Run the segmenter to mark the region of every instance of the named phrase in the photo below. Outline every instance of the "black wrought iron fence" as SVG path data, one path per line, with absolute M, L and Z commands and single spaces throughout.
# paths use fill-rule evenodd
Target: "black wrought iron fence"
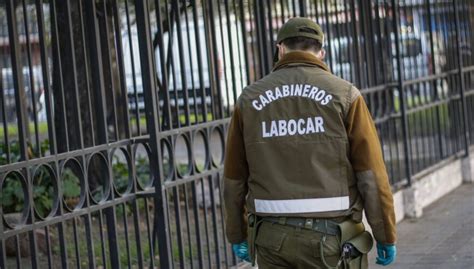
M 395 189 L 411 184 L 413 175 L 443 160 L 468 153 L 469 146 L 474 144 L 474 6 L 469 0 L 438 1 L 428 0 L 397 1 L 391 0 L 354 1 L 334 0 L 264 0 L 260 1 L 166 0 L 0 0 L 0 7 L 0 174 L 0 216 L 0 268 L 27 268 L 108 267 L 211 268 L 228 267 L 236 263 L 224 235 L 221 176 L 227 124 L 236 100 L 245 86 L 271 71 L 276 32 L 287 19 L 294 16 L 308 16 L 319 22 L 327 34 L 327 61 L 334 74 L 351 81 L 362 90 L 376 121 L 387 166 Z

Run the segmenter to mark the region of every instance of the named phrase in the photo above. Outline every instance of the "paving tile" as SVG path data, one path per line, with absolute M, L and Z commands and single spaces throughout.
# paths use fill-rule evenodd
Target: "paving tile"
M 415 220 L 409 219 L 403 221 L 397 226 L 398 234 L 398 254 L 397 261 L 392 265 L 388 267 L 384 267 L 376 265 L 371 265 L 370 268 L 405 269 L 474 269 L 474 184 L 461 186 L 446 196 L 435 202 L 424 210 L 424 215 L 420 218 Z M 375 252 L 371 251 L 370 262 L 373 264 L 375 259 Z

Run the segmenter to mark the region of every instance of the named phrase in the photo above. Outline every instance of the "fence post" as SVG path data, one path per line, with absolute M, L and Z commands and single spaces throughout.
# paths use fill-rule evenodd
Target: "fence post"
M 19 139 L 21 160 L 28 160 L 26 137 L 28 137 L 27 118 L 25 103 L 27 99 L 25 92 L 20 54 L 20 48 L 17 24 L 17 19 L 15 7 L 15 1 L 11 0 L 6 0 L 6 6 L 7 20 L 10 45 L 10 51 L 12 67 L 13 82 L 15 91 L 14 93 L 15 99 L 18 128 L 18 133 Z
M 26 103 L 27 97 L 25 91 L 23 80 L 23 66 L 21 60 L 21 49 L 19 37 L 15 1 L 9 0 L 6 3 L 7 22 L 9 35 L 12 71 L 14 87 L 15 103 L 18 106 L 16 111 L 18 124 L 20 150 L 21 160 L 25 161 L 29 160 L 27 140 L 29 133 L 27 126 L 28 124 L 28 120 L 26 108 Z M 35 234 L 34 235 L 35 230 L 28 231 L 29 249 L 31 256 L 31 268 L 38 268 L 38 263 L 37 246 Z M 24 169 L 22 173 L 25 177 L 27 187 L 32 183 L 31 176 L 29 169 Z M 34 223 L 33 209 L 31 207 L 28 213 L 27 222 Z M 28 188 L 28 204 L 32 204 L 33 198 L 32 188 Z M 3 245 L 0 249 L 3 261 Z M 28 35 L 28 29 L 25 30 L 25 35 Z M 2 246 L 4 243 L 3 237 L 1 244 Z M 23 4 L 23 9 L 27 8 Z M 3 179 L 0 183 L 3 184 Z
M 1 221 L 0 224 L 0 268 L 5 268 L 6 258 L 5 246 L 4 227 L 3 221 Z M 3 183 L 3 177 L 4 176 L 0 177 L 0 190 Z M 0 216 L 3 216 L 3 210 L 1 206 L 0 209 Z M 1 77 L 1 71 L 0 73 L 0 79 Z M 0 192 L 1 194 L 1 189 Z
M 301 17 L 306 17 L 307 15 L 307 11 L 306 0 L 299 0 L 299 13 Z
M 160 136 L 159 113 L 157 90 L 156 82 L 155 61 L 153 60 L 155 56 L 151 47 L 152 42 L 150 34 L 149 5 L 148 0 L 140 0 L 136 2 L 136 13 L 140 55 L 140 60 L 145 101 L 145 110 L 147 122 L 147 128 L 149 132 L 150 160 L 150 166 L 156 168 L 152 170 L 152 176 L 154 180 L 155 193 L 154 194 L 154 218 L 153 237 L 157 236 L 160 266 L 162 268 L 172 268 L 172 263 L 168 221 L 168 215 L 166 209 L 166 196 L 162 187 L 162 182 L 163 176 L 162 165 Z M 160 1 L 158 1 L 156 9 L 159 10 L 160 6 Z M 151 257 L 151 264 L 153 266 L 153 257 Z M 152 248 L 154 254 L 154 242 Z
M 434 66 L 435 61 L 435 57 L 434 52 L 435 51 L 434 46 L 433 27 L 431 23 L 432 19 L 431 7 L 430 0 L 425 0 L 425 2 L 427 13 L 428 26 L 429 36 L 430 52 L 431 50 L 430 57 L 431 62 Z M 439 157 L 441 158 L 444 156 L 442 143 L 443 145 L 443 140 L 441 134 L 440 115 L 440 111 L 439 106 L 436 106 L 436 127 L 438 131 L 438 135 Z M 436 89 L 436 81 L 434 80 L 430 83 L 430 87 L 433 87 L 433 89 Z M 435 100 L 438 100 L 438 95 L 436 91 L 434 92 L 435 96 Z M 436 74 L 436 70 L 437 69 L 433 68 L 433 74 Z
M 393 23 L 395 42 L 397 68 L 398 86 L 400 93 L 400 100 L 401 116 L 403 136 L 403 144 L 405 156 L 405 169 L 407 180 L 408 186 L 411 186 L 411 151 L 409 145 L 408 127 L 408 123 L 406 101 L 406 94 L 404 86 L 404 82 L 402 76 L 402 71 L 400 51 L 400 45 L 398 15 L 399 15 L 397 1 L 392 0 L 393 18 Z
M 352 65 L 356 67 L 355 68 L 351 68 L 351 73 L 352 81 L 356 86 L 360 88 L 362 87 L 361 71 L 361 56 L 358 35 L 359 31 L 358 30 L 357 24 L 356 7 L 355 0 L 351 0 L 353 1 L 350 1 L 350 15 L 352 23 L 352 37 L 351 35 L 353 42 L 353 51 L 355 59 Z
M 255 19 L 257 34 L 257 40 L 260 64 L 259 63 L 260 78 L 264 76 L 269 73 L 271 68 L 271 64 L 270 60 L 268 56 L 269 51 L 268 50 L 268 43 L 267 45 L 268 40 L 266 35 L 265 18 L 265 5 L 261 5 L 258 1 L 254 1 L 254 9 Z
M 463 70 L 462 55 L 461 48 L 460 43 L 461 45 L 460 25 L 459 12 L 459 8 L 456 0 L 453 0 L 454 11 L 455 15 L 455 22 L 456 44 L 456 48 L 458 53 L 457 58 L 458 56 L 458 71 L 460 82 L 460 94 L 461 100 L 462 112 L 464 131 L 464 137 L 463 137 L 465 149 L 465 157 L 469 156 L 469 130 L 468 125 L 469 123 L 467 117 L 467 111 L 465 91 L 465 84 Z
M 213 111 L 213 116 L 222 119 L 224 116 L 224 108 L 221 101 L 222 99 L 221 87 L 219 81 L 218 58 L 219 54 L 217 48 L 218 47 L 216 37 L 216 28 L 214 20 L 214 12 L 213 1 L 204 1 L 205 7 L 203 8 L 204 24 L 206 34 L 205 35 L 207 39 L 208 52 L 210 57 L 209 60 L 209 67 L 213 73 L 210 78 L 211 87 L 216 89 L 217 93 L 217 100 L 213 98 L 214 102 L 215 109 Z

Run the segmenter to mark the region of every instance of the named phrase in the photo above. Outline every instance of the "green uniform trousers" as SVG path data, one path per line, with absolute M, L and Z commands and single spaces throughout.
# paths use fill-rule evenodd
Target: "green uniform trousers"
M 300 228 L 266 222 L 262 222 L 260 226 L 255 240 L 256 246 L 256 260 L 259 269 L 278 269 L 289 268 L 293 269 L 314 268 L 319 268 L 324 269 L 328 268 L 323 262 L 321 255 L 321 245 L 320 243 L 323 238 L 324 234 L 318 232 Z M 324 259 L 329 266 L 335 269 L 341 255 L 341 243 L 338 236 L 330 235 L 325 235 L 325 240 L 323 246 Z M 345 264 L 341 263 L 338 269 L 349 269 L 358 268 L 364 269 L 368 268 L 367 259 L 367 255 L 363 255 L 352 259 Z

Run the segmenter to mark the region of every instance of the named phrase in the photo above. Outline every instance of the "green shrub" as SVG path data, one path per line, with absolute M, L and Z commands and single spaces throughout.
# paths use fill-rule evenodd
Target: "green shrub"
M 2 203 L 3 213 L 6 214 L 19 212 L 23 210 L 24 202 L 24 195 L 22 186 L 20 181 L 17 176 L 10 176 L 6 178 L 3 184 L 2 193 L 2 200 L 1 198 Z

